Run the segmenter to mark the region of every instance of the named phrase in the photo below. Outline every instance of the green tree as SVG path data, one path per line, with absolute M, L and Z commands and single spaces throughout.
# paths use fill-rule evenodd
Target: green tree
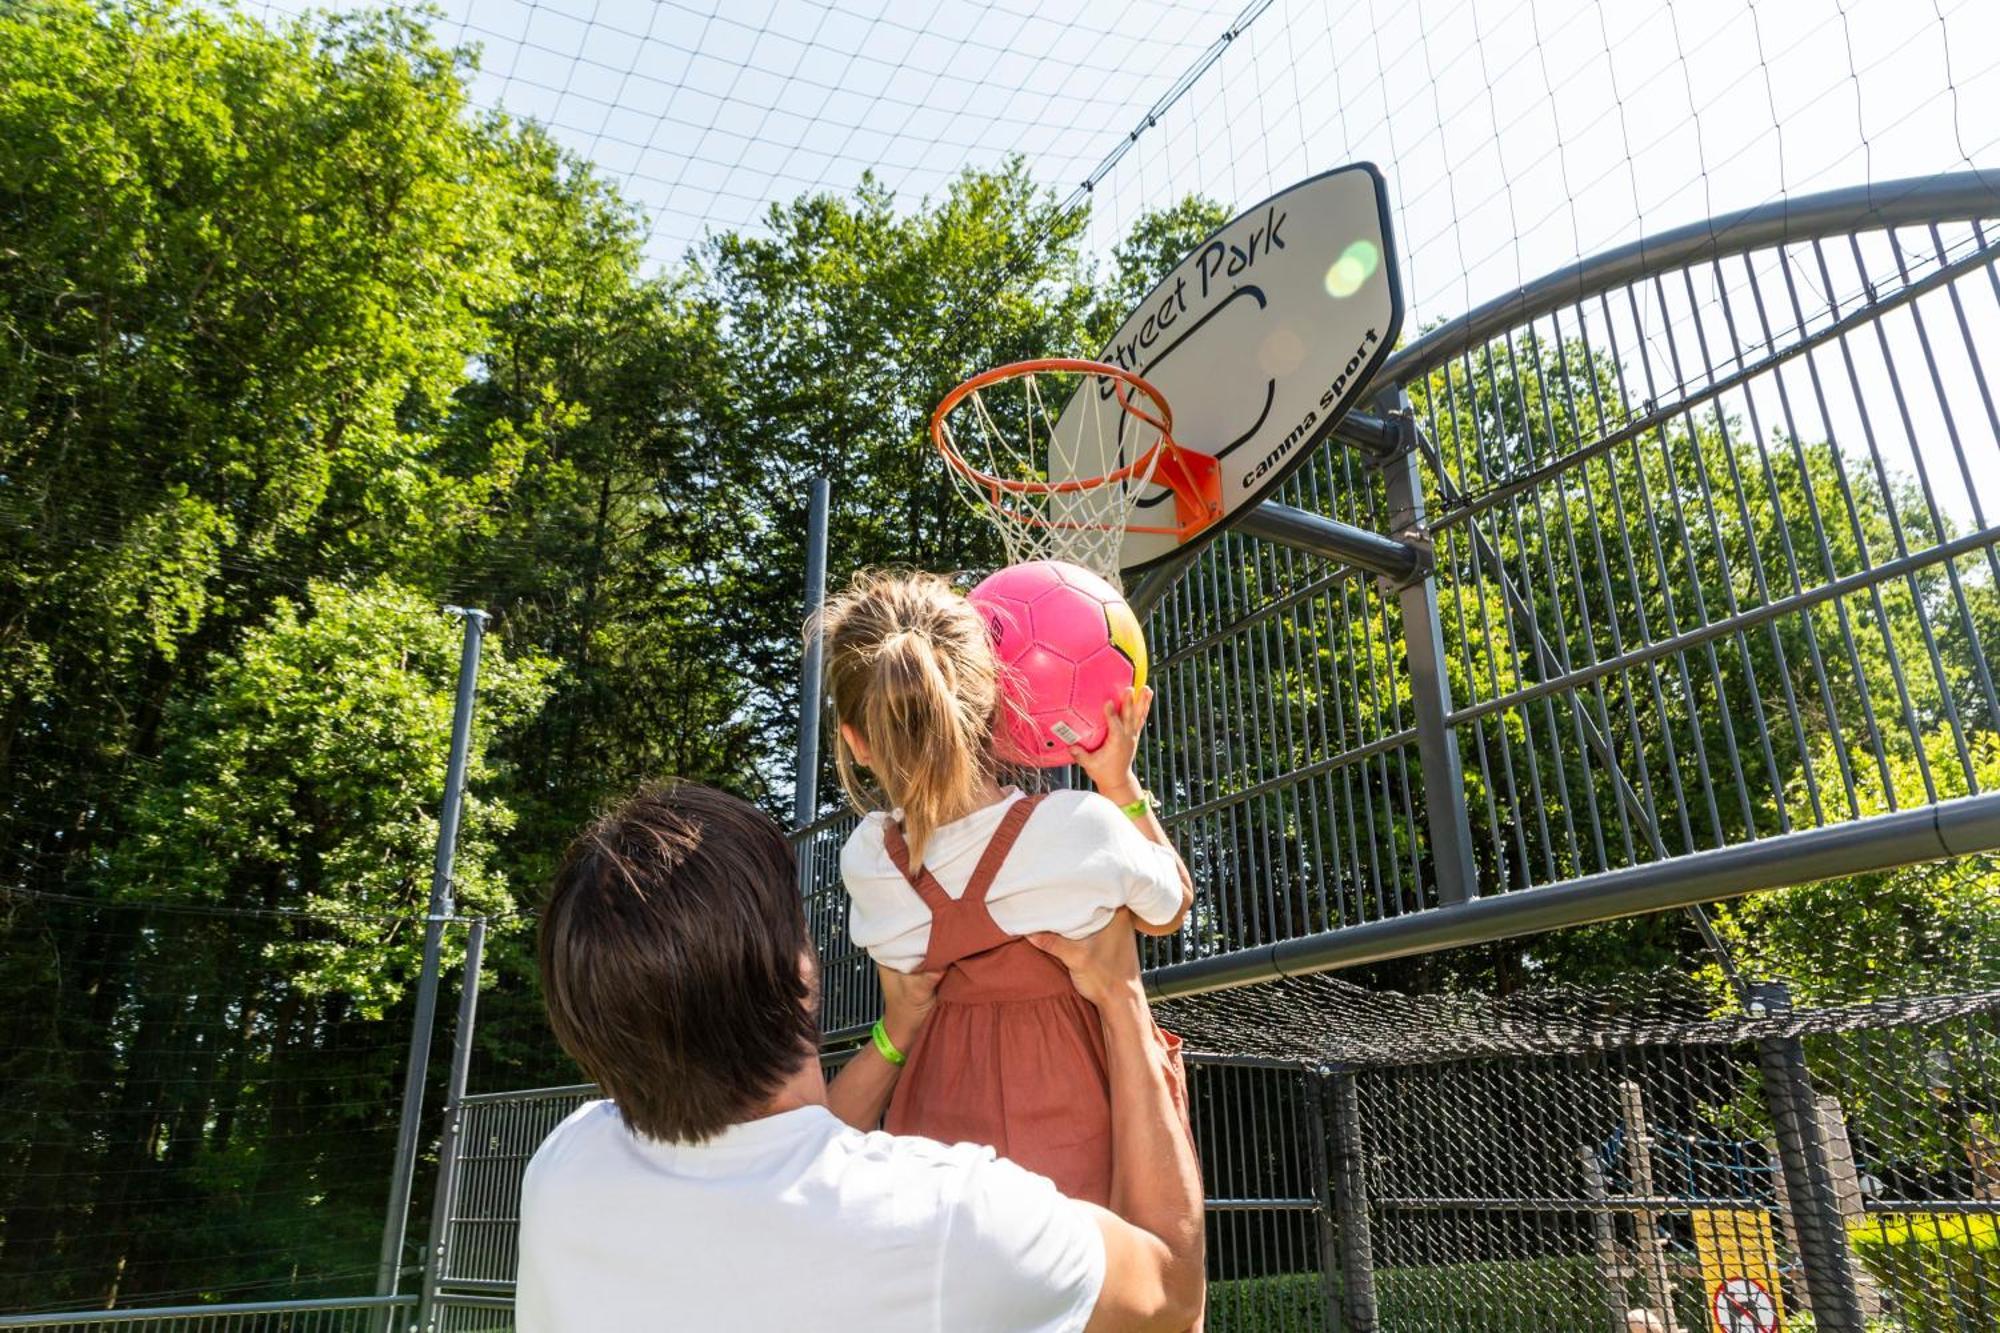
M 464 116 L 459 64 L 407 16 L 369 13 L 271 33 L 239 17 L 180 7 L 45 0 L 0 13 L 0 204 L 0 318 L 11 347 L 0 367 L 0 561 L 11 573 L 0 594 L 0 775 L 10 793 L 4 856 L 42 883 L 88 873 L 126 808 L 112 756 L 157 754 L 160 725 L 174 697 L 285 592 L 314 576 L 387 563 L 390 492 L 445 486 L 420 422 L 445 410 L 481 340 L 477 310 L 500 299 L 511 247 L 488 193 L 491 134 Z M 488 489 L 486 469 L 464 468 L 464 485 Z
M 85 996 L 50 1006 L 9 1006 L 9 1048 L 23 1051 L 10 1101 L 28 1129 L 0 1149 L 12 1167 L 0 1301 L 95 1300 L 185 1286 L 191 1234 L 216 1258 L 198 1277 L 213 1288 L 270 1281 L 307 1262 L 306 1284 L 365 1263 L 379 1233 L 405 995 L 417 969 L 452 715 L 459 633 L 425 598 L 382 580 L 358 592 L 315 582 L 308 607 L 281 601 L 208 676 L 206 692 L 167 709 L 160 759 L 147 767 L 103 880 L 112 899 L 169 908 L 169 915 L 115 909 L 83 918 L 98 927 L 67 962 L 96 962 Z M 467 799 L 454 883 L 461 912 L 506 913 L 512 901 L 495 842 L 512 818 L 505 804 L 476 792 Z M 501 734 L 540 704 L 548 666 L 489 650 L 481 672 L 481 730 Z M 53 976 L 31 968 L 8 983 L 68 986 L 59 952 Z M 475 746 L 468 775 L 477 787 L 492 779 L 483 746 Z M 77 1134 L 55 1137 L 65 1110 Z
M 395 12 L 317 18 L 277 28 L 191 6 L 48 0 L 0 9 L 0 568 L 0 865 L 8 997 L 0 1009 L 11 1126 L 0 1138 L 0 1305 L 80 1301 L 316 1277 L 377 1227 L 401 1034 L 408 1029 L 409 914 L 426 878 L 428 823 L 437 809 L 455 637 L 434 610 L 453 589 L 455 553 L 476 546 L 532 458 L 504 434 L 449 436 L 459 398 L 531 261 L 511 228 L 556 170 L 530 133 L 467 112 L 461 59 Z M 505 795 L 477 792 L 468 900 L 494 910 L 520 885 L 492 848 L 507 824 Z M 544 668 L 499 649 L 488 660 L 495 687 L 485 738 L 530 713 Z M 310 909 L 290 934 L 209 911 L 265 904 Z M 170 912 L 117 906 L 140 899 L 187 904 Z
M 849 197 L 816 194 L 770 210 L 761 236 L 719 235 L 692 258 L 693 293 L 715 328 L 734 398 L 702 437 L 715 465 L 745 487 L 744 504 L 704 516 L 727 527 L 730 581 L 718 583 L 715 613 L 732 646 L 730 666 L 756 692 L 749 707 L 758 727 L 757 765 L 767 771 L 788 751 L 797 716 L 796 672 L 803 591 L 805 497 L 811 476 L 827 473 L 834 482 L 831 571 L 902 562 L 947 571 L 991 567 L 999 546 L 981 518 L 969 512 L 927 443 L 930 409 L 955 382 L 977 369 L 1078 346 L 1090 295 L 1080 251 L 1082 216 L 1062 213 L 1017 160 L 995 173 L 964 172 L 938 197 L 906 210 L 872 178 Z
M 315 582 L 306 608 L 284 600 L 213 669 L 203 694 L 169 709 L 161 754 L 137 793 L 130 827 L 111 859 L 107 878 L 120 899 L 302 912 L 331 926 L 313 945 L 267 958 L 282 982 L 313 994 L 340 993 L 371 1018 L 401 996 L 416 970 L 422 937 L 381 930 L 382 919 L 418 917 L 426 907 L 451 730 L 460 635 L 426 598 L 384 580 L 357 591 Z M 514 904 L 496 846 L 514 818 L 507 805 L 482 793 L 492 780 L 482 744 L 473 749 L 453 880 L 457 908 L 466 915 L 507 913 Z M 477 736 L 509 734 L 541 705 L 552 663 L 488 648 L 480 665 Z
M 1062 214 L 1019 164 L 964 175 L 917 209 L 875 185 L 778 207 L 759 236 L 716 236 L 671 275 L 646 274 L 633 210 L 534 127 L 471 111 L 463 91 L 470 60 L 397 11 L 270 24 L 192 4 L 32 0 L 0 15 L 0 478 L 0 864 L 8 996 L 58 995 L 54 1008 L 10 1002 L 1 1021 L 13 1127 L 0 1135 L 0 1301 L 129 1299 L 179 1289 L 257 1292 L 362 1256 L 374 1225 L 441 775 L 454 638 L 434 608 L 449 599 L 494 611 L 477 732 L 482 748 L 460 858 L 460 906 L 502 915 L 533 903 L 559 849 L 600 801 L 668 772 L 715 781 L 778 805 L 793 728 L 805 479 L 836 476 L 835 570 L 899 559 L 953 569 L 991 563 L 991 537 L 949 488 L 923 437 L 931 403 L 963 372 L 1010 358 L 1088 346 L 1090 319 L 1110 310 L 1081 252 L 1082 216 Z M 526 930 L 515 917 L 489 943 L 497 984 L 482 1014 L 486 1053 L 522 1078 L 564 1077 L 537 1014 Z M 1143 224 L 1113 280 L 1133 285 L 1215 211 L 1195 204 Z

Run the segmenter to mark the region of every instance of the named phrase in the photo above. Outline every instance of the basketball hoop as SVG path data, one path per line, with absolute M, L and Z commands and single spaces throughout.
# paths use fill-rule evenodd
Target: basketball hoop
M 1126 532 L 1160 533 L 1184 540 L 1221 516 L 1219 470 L 1215 460 L 1175 444 L 1172 412 L 1162 393 L 1143 378 L 1112 364 L 1073 358 L 1042 358 L 1005 365 L 977 375 L 948 392 L 931 417 L 931 437 L 961 488 L 1000 533 L 1010 563 L 1056 558 L 1084 566 L 1117 583 Z M 1164 488 L 1174 496 L 1173 512 L 1132 522 L 1136 504 Z

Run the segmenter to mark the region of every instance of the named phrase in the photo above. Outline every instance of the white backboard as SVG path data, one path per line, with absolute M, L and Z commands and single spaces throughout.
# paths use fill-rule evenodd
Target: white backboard
M 1199 245 L 1138 306 L 1097 358 L 1133 370 L 1162 391 L 1172 410 L 1177 444 L 1221 460 L 1222 518 L 1187 541 L 1204 542 L 1228 526 L 1232 516 L 1265 498 L 1322 443 L 1337 421 L 1359 402 L 1399 334 L 1404 308 L 1383 178 L 1373 165 L 1361 162 L 1308 179 L 1248 209 Z M 1107 380 L 1087 381 L 1065 406 L 1055 431 L 1067 441 L 1086 431 L 1103 431 L 1097 450 L 1074 450 L 1068 463 L 1051 456 L 1051 480 L 1107 473 L 1124 464 L 1128 421 L 1122 412 L 1092 410 L 1086 395 L 1110 391 Z M 1127 577 L 1174 554 L 1184 544 L 1172 535 L 1127 531 L 1119 567 Z M 1130 520 L 1133 525 L 1173 526 L 1173 496 L 1160 487 L 1141 495 Z

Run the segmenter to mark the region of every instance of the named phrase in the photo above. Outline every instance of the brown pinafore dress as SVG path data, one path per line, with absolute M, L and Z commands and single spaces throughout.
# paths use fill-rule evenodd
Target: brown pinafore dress
M 1097 1011 L 1077 993 L 1064 965 L 996 924 L 985 905 L 986 894 L 1041 796 L 1021 797 L 1008 808 L 960 897 L 948 895 L 925 867 L 912 868 L 902 830 L 892 818 L 883 829 L 890 859 L 931 911 L 929 946 L 920 970 L 943 973 L 930 1021 L 912 1049 L 884 1120 L 887 1131 L 991 1146 L 1001 1155 L 1050 1179 L 1067 1196 L 1109 1207 L 1111 1191 L 1111 1119 L 1106 1052 Z M 1168 1052 L 1178 1110 L 1188 1117 L 1179 1038 L 1156 1028 Z

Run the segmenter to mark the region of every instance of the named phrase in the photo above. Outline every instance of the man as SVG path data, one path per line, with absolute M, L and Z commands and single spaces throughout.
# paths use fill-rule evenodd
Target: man
M 1037 936 L 1099 1012 L 1107 1048 L 1113 1109 L 1115 1200 L 1123 1216 L 1059 1195 L 1051 1184 L 982 1148 L 874 1133 L 899 1071 L 877 1045 L 865 1046 L 828 1085 L 817 1058 L 813 955 L 788 844 L 771 820 L 736 798 L 696 785 L 673 785 L 641 794 L 585 832 L 564 859 L 541 927 L 541 972 L 552 1026 L 561 1044 L 607 1094 L 561 1124 L 535 1154 L 524 1183 L 516 1318 L 522 1333 L 595 1333 L 631 1329 L 750 1330 L 991 1330 L 1002 1333 L 1187 1329 L 1201 1314 L 1204 1230 L 1197 1164 L 1178 1111 L 1140 980 L 1129 917 L 1082 942 Z M 936 979 L 885 972 L 883 1028 L 891 1051 L 908 1049 L 927 1019 Z

